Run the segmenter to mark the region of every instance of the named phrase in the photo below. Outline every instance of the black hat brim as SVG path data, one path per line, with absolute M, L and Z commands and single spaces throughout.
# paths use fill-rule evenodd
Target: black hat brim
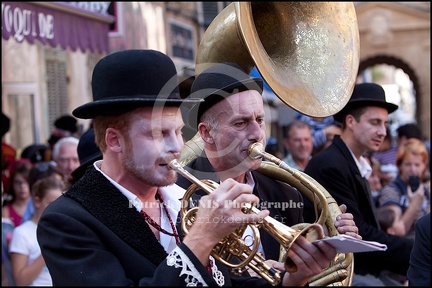
M 195 104 L 204 100 L 192 98 L 188 99 L 157 99 L 134 97 L 129 98 L 113 99 L 108 99 L 100 100 L 84 104 L 74 109 L 72 113 L 75 117 L 83 119 L 89 119 L 94 118 L 97 116 L 109 116 L 122 114 L 129 111 L 142 107 L 161 106 L 175 107 L 179 107 L 183 104 Z
M 209 91 L 207 96 L 203 98 L 204 102 L 195 104 L 188 112 L 186 118 L 186 124 L 191 128 L 196 130 L 197 128 L 198 122 L 203 113 L 216 104 L 231 95 L 248 90 L 255 90 L 262 94 L 263 90 L 263 80 L 260 78 L 252 78 L 239 81 L 235 82 L 220 89 L 216 89 L 213 91 Z
M 344 119 L 345 116 L 351 111 L 358 108 L 370 106 L 380 107 L 385 109 L 387 110 L 389 114 L 397 110 L 398 106 L 395 104 L 387 102 L 384 102 L 380 100 L 366 99 L 361 99 L 357 100 L 353 100 L 347 103 L 347 105 L 340 111 L 333 116 L 335 120 L 342 123 Z

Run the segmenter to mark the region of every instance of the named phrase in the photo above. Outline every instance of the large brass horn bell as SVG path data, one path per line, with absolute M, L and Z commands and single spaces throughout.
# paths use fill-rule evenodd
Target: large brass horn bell
M 207 29 L 201 41 L 197 55 L 195 71 L 196 76 L 213 63 L 235 62 L 249 73 L 255 65 L 263 78 L 277 96 L 288 106 L 304 114 L 315 117 L 324 117 L 333 115 L 342 109 L 348 101 L 355 84 L 359 62 L 359 36 L 355 9 L 352 2 L 234 2 L 227 6 L 213 21 Z

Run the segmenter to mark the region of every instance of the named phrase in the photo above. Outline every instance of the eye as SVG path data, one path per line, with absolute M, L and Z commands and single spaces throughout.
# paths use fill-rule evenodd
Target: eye
M 265 121 L 264 117 L 259 117 L 256 119 L 257 123 L 259 123 L 261 126 Z
M 162 131 L 158 130 L 153 130 L 150 136 L 151 136 L 152 139 L 157 139 L 161 137 L 162 137 L 163 134 Z
M 177 129 L 176 131 L 176 135 L 180 136 L 184 134 L 183 133 L 182 129 Z
M 379 120 L 374 119 L 369 122 L 374 126 L 380 125 L 379 124 Z
M 246 121 L 238 121 L 234 123 L 234 126 L 237 127 L 242 127 L 246 125 Z

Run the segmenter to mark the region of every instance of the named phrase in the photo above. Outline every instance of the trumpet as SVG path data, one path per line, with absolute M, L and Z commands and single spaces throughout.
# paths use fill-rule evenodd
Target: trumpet
M 277 271 L 265 263 L 265 259 L 257 252 L 260 241 L 259 228 L 262 228 L 269 232 L 280 244 L 287 251 L 300 235 L 304 236 L 308 241 L 313 241 L 324 237 L 323 229 L 321 225 L 315 223 L 303 225 L 302 229 L 296 230 L 279 222 L 270 216 L 266 216 L 260 223 L 254 224 L 247 224 L 242 225 L 233 232 L 223 238 L 213 249 L 211 253 L 213 257 L 229 267 L 239 269 L 249 267 L 272 285 L 277 285 L 281 280 L 281 273 Z M 177 160 L 173 160 L 169 163 L 169 167 L 179 173 L 193 183 L 186 191 L 183 200 L 188 201 L 195 192 L 200 189 L 210 195 L 219 185 L 212 180 L 199 180 L 179 164 Z M 183 204 L 181 210 L 182 224 L 182 228 L 185 234 L 189 233 L 189 229 L 195 221 L 198 207 L 194 207 L 189 209 Z M 242 237 L 248 225 L 252 229 L 254 236 L 252 247 L 248 247 Z M 286 271 L 291 272 L 297 271 L 296 265 L 290 258 L 285 256 L 282 260 Z M 247 202 L 242 209 L 242 213 L 253 213 L 257 214 L 261 211 L 251 204 Z M 235 264 L 231 261 L 235 257 L 240 258 L 240 263 Z

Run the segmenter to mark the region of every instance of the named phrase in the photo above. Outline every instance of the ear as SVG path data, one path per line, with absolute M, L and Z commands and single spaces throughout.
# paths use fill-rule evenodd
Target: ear
M 288 138 L 283 138 L 282 142 L 284 147 L 285 148 L 289 150 L 290 147 Z
M 387 234 L 394 235 L 396 234 L 395 229 L 393 227 L 389 227 L 388 229 L 387 227 Z
M 351 129 L 350 130 L 354 129 L 353 128 L 353 125 L 357 122 L 353 115 L 349 114 L 347 114 L 345 119 L 346 127 Z
M 198 126 L 198 131 L 200 135 L 204 142 L 208 143 L 209 144 L 214 144 L 214 141 L 212 137 L 210 132 L 211 130 L 208 126 L 208 125 L 204 123 L 200 123 Z
M 107 149 L 111 150 L 118 153 L 122 151 L 122 145 L 121 145 L 123 137 L 120 132 L 116 129 L 112 128 L 107 128 L 106 131 L 105 136 L 105 140 L 107 145 Z
M 34 196 L 33 199 L 33 204 L 35 208 L 35 210 L 39 209 L 41 205 L 41 200 L 39 196 Z

